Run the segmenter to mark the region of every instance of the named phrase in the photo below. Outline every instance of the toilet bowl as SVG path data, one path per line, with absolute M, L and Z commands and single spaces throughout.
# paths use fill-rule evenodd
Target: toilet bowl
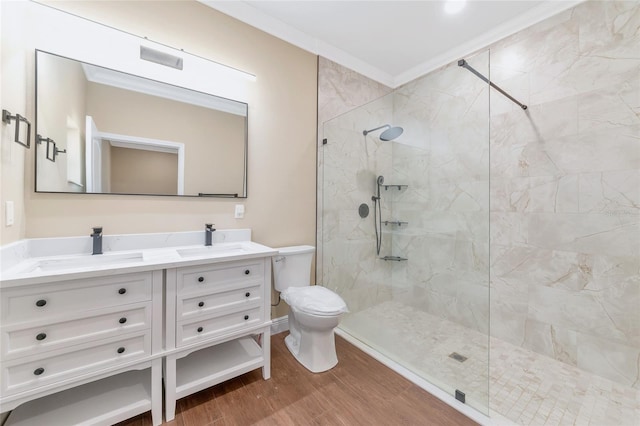
M 314 247 L 310 246 L 297 246 L 278 249 L 280 254 L 273 259 L 275 287 L 277 291 L 281 291 L 281 297 L 291 308 L 288 316 L 289 326 L 289 334 L 285 339 L 285 343 L 288 349 L 298 362 L 310 371 L 317 373 L 329 370 L 335 366 L 338 361 L 335 349 L 334 329 L 347 309 L 346 303 L 339 295 L 322 286 L 310 286 L 310 270 Z

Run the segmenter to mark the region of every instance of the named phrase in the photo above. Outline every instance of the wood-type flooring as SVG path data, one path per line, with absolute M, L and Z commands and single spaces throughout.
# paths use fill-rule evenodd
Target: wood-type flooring
M 339 362 L 337 366 L 327 372 L 316 374 L 310 372 L 300 365 L 288 351 L 284 343 L 286 332 L 272 336 L 272 347 L 271 380 L 262 380 L 261 370 L 254 371 L 184 398 L 178 401 L 175 420 L 162 424 L 173 426 L 231 426 L 266 425 L 283 426 L 358 425 L 369 426 L 420 425 L 457 426 L 476 425 L 473 421 L 388 368 L 336 335 L 336 346 Z M 118 426 L 151 426 L 151 416 L 149 412 L 118 424 Z

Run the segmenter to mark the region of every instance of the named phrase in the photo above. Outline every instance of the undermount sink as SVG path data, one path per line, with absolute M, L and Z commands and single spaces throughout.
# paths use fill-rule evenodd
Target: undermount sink
M 248 252 L 241 244 L 222 244 L 220 245 L 216 245 L 181 249 L 177 249 L 176 252 L 182 257 L 196 257 L 203 256 L 226 255 L 243 254 Z
M 39 259 L 30 264 L 22 271 L 23 273 L 42 272 L 57 271 L 71 269 L 93 267 L 106 267 L 123 263 L 140 262 L 143 260 L 143 253 L 139 252 L 131 253 L 106 254 L 98 255 L 82 255 L 59 258 L 55 258 Z

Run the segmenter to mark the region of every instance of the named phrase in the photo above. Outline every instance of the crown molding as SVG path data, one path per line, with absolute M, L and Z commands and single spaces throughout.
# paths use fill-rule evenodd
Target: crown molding
M 307 51 L 324 57 L 391 88 L 396 88 L 460 58 L 487 47 L 500 40 L 550 17 L 573 7 L 587 0 L 548 0 L 523 14 L 498 26 L 469 42 L 461 45 L 456 48 L 428 60 L 406 71 L 394 76 L 366 62 L 359 59 L 337 47 L 324 42 L 264 13 L 242 1 L 197 0 L 201 3 Z
M 587 0 L 549 0 L 531 9 L 525 13 L 498 26 L 469 42 L 463 44 L 447 52 L 437 56 L 414 67 L 393 77 L 393 89 L 416 79 L 434 70 L 463 58 L 465 56 L 490 47 L 493 44 L 503 39 L 571 8 Z

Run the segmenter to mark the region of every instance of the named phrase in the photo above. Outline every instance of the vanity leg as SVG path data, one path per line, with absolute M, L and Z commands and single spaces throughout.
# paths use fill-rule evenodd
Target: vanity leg
M 162 424 L 162 359 L 156 359 L 152 361 L 151 374 L 151 406 L 152 422 L 154 426 L 158 426 Z
M 264 362 L 262 369 L 262 374 L 264 380 L 270 379 L 271 373 L 270 374 L 271 369 L 271 365 L 270 360 L 271 362 L 270 339 L 270 326 L 268 326 L 263 329 L 262 338 L 262 347 Z
M 167 422 L 171 421 L 175 418 L 176 398 L 176 359 L 175 355 L 170 355 L 165 358 L 165 379 L 165 421 Z

